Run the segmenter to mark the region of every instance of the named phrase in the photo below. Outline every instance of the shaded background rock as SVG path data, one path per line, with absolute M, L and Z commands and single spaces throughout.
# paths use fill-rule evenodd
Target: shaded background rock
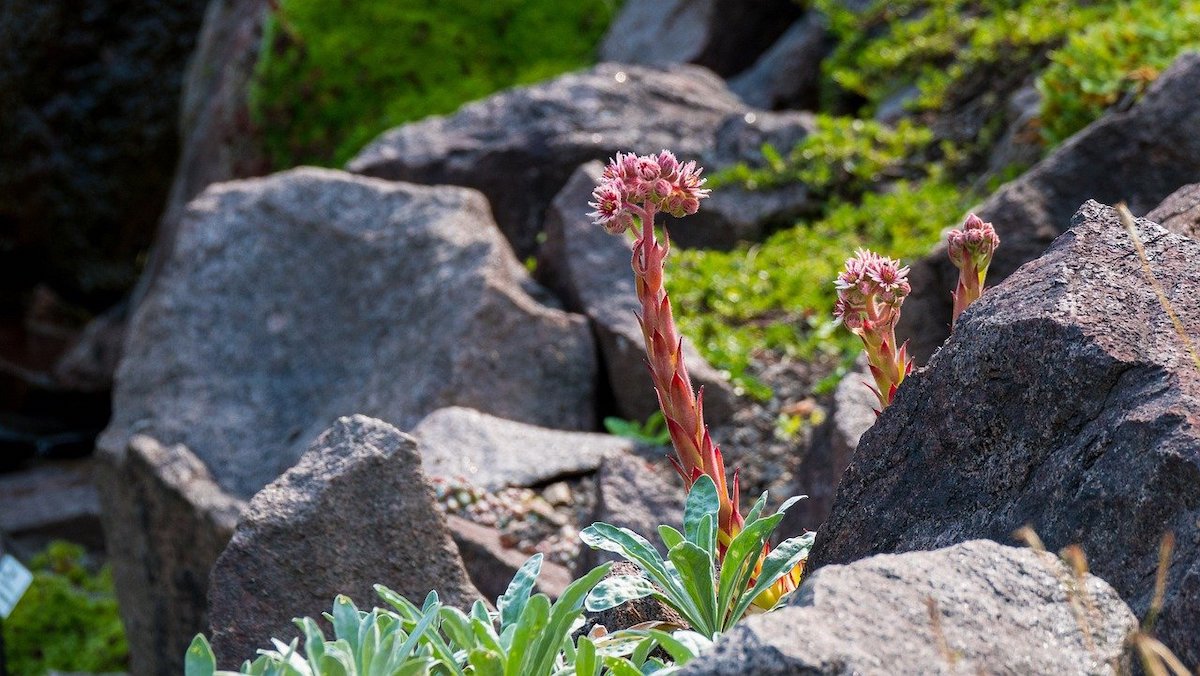
M 394 180 L 473 187 L 487 195 L 498 223 L 520 257 L 534 254 L 545 210 L 575 169 L 585 161 L 606 159 L 620 151 L 655 152 L 668 147 L 682 159 L 698 159 L 710 171 L 741 159 L 711 152 L 716 148 L 738 144 L 718 141 L 718 130 L 732 118 L 770 118 L 768 113 L 753 113 L 726 88 L 724 82 L 705 69 L 692 66 L 673 66 L 662 69 L 608 63 L 532 86 L 512 89 L 464 106 L 454 114 L 405 125 L 382 134 L 347 165 L 352 172 Z M 773 191 L 730 193 L 723 208 L 714 197 L 702 212 L 709 220 L 689 219 L 688 228 L 679 228 L 674 240 L 686 246 L 731 246 L 741 238 L 754 236 L 760 220 L 786 218 L 813 207 L 802 185 Z M 812 123 L 802 116 L 798 136 L 808 133 Z M 798 135 L 787 126 L 788 138 Z M 781 138 L 780 147 L 792 147 Z
M 1156 633 L 1187 664 L 1200 663 L 1200 489 L 1200 369 L 1163 310 L 1113 209 L 1088 201 L 1072 221 L 1074 226 L 1043 255 L 985 294 L 963 314 L 951 338 L 924 369 L 907 378 L 894 401 L 862 439 L 840 486 L 829 518 L 818 532 L 810 566 L 847 562 L 876 553 L 932 548 L 979 537 L 1007 542 L 1022 525 L 1031 525 L 1052 551 L 1079 542 L 1090 557 L 1091 569 L 1111 584 L 1140 617 L 1148 611 L 1162 534 L 1174 531 L 1178 545 L 1168 577 L 1164 609 Z M 1152 268 L 1189 336 L 1200 336 L 1200 242 L 1172 234 L 1143 219 L 1139 228 Z
M 495 603 L 498 597 L 504 593 L 516 572 L 530 556 L 504 544 L 500 533 L 497 529 L 475 523 L 454 515 L 446 515 L 448 528 L 472 583 L 489 602 Z M 544 593 L 552 599 L 557 599 L 574 578 L 568 568 L 543 558 L 540 573 L 535 584 L 535 591 Z
M 599 48 L 601 60 L 659 66 L 680 63 L 693 63 L 704 66 L 723 76 L 735 74 L 750 66 L 756 57 L 768 48 L 802 12 L 802 7 L 789 0 L 657 0 L 653 2 L 636 1 L 624 3 Z
M 828 19 L 816 11 L 811 11 L 790 26 L 769 49 L 756 60 L 753 65 L 729 80 L 729 88 L 750 106 L 766 109 L 793 109 L 816 110 L 818 105 L 822 60 L 832 48 L 833 42 L 828 32 Z
M 1158 223 L 1170 231 L 1196 239 L 1200 239 L 1200 183 L 1184 186 L 1169 196 L 1160 204 L 1146 215 L 1146 219 Z
M 20 554 L 30 556 L 41 550 L 53 539 L 66 539 L 83 544 L 94 550 L 103 549 L 103 536 L 100 530 L 99 498 L 93 480 L 93 461 L 89 459 L 39 462 L 23 472 L 0 474 L 0 533 L 6 534 L 20 546 Z
M 298 463 L 252 498 L 229 544 L 214 566 L 210 584 L 211 641 L 221 664 L 234 667 L 276 636 L 286 643 L 300 632 L 292 623 L 294 617 L 321 617 L 338 594 L 347 595 L 364 609 L 379 603 L 372 585 L 382 584 L 419 605 L 431 589 L 446 603 L 464 610 L 479 596 L 469 580 L 422 471 L 418 442 L 382 421 L 359 415 L 341 418 L 315 441 Z
M 875 556 L 843 566 L 829 566 L 809 575 L 785 609 L 744 620 L 719 641 L 713 651 L 687 665 L 681 673 L 690 675 L 857 674 L 1109 674 L 1128 673 L 1129 659 L 1125 652 L 1125 637 L 1138 626 L 1134 615 L 1106 582 L 1089 574 L 1084 585 L 1087 600 L 1074 590 L 1070 570 L 1052 555 L 977 540 L 930 552 Z
M 648 540 L 665 555 L 666 551 L 658 535 L 657 527 L 661 524 L 682 528 L 684 493 L 682 481 L 671 482 L 673 471 L 631 455 L 617 455 L 605 459 L 595 480 L 597 494 L 594 511 L 587 524 L 601 521 L 632 530 Z M 586 546 L 581 549 L 575 572 L 581 574 L 604 562 L 622 560 L 615 554 L 602 550 L 594 550 Z
M 104 519 L 121 606 L 139 660 L 156 658 L 171 673 L 192 634 L 199 630 L 208 571 L 218 552 L 200 547 L 181 556 L 201 575 L 193 581 L 158 574 L 154 556 L 171 546 L 173 535 L 143 525 L 178 518 L 127 488 L 126 446 L 131 435 L 144 431 L 167 445 L 185 444 L 222 490 L 245 500 L 295 463 L 326 420 L 357 410 L 409 426 L 437 408 L 460 403 L 526 421 L 576 428 L 593 428 L 594 346 L 584 319 L 539 304 L 525 290 L 537 291 L 490 219 L 486 204 L 476 192 L 450 187 L 428 188 L 389 183 L 326 170 L 300 169 L 264 179 L 215 186 L 188 207 L 170 264 L 134 316 L 116 388 L 113 420 L 98 444 Z M 134 629 L 162 622 L 158 612 L 171 614 L 171 627 L 186 627 L 186 632 L 141 634 Z
M 612 435 L 562 431 L 515 422 L 462 407 L 451 407 L 432 412 L 411 430 L 411 434 L 418 439 L 426 474 L 432 477 L 463 478 L 476 486 L 491 491 L 510 486 L 530 487 L 547 484 L 557 479 L 595 472 L 607 456 L 629 452 L 635 447 L 632 441 Z
M 589 317 L 600 350 L 602 366 L 607 379 L 607 390 L 620 417 L 641 422 L 660 408 L 647 370 L 643 335 L 637 319 L 640 309 L 630 265 L 632 246 L 628 238 L 611 235 L 591 221 L 583 207 L 588 201 L 602 171 L 601 162 L 591 162 L 577 169 L 551 204 L 546 217 L 546 241 L 538 256 L 538 277 L 564 300 L 568 309 Z M 684 358 L 694 385 L 705 389 L 705 411 L 710 424 L 720 424 L 729 418 L 738 402 L 729 381 L 708 364 L 685 337 Z M 693 224 L 684 222 L 677 229 L 683 230 Z
M 991 266 L 988 279 L 993 284 L 1002 280 L 1024 263 L 1037 257 L 1067 226 L 1074 211 L 1088 198 L 1112 204 L 1124 200 L 1136 214 L 1147 212 L 1182 185 L 1200 181 L 1200 109 L 1195 104 L 1195 92 L 1200 90 L 1200 52 L 1182 55 L 1148 90 L 1142 101 L 1129 110 L 1110 113 L 1063 143 L 1050 155 L 1019 178 L 1005 185 L 974 211 L 983 219 L 994 223 L 1002 242 Z M 944 245 L 911 267 L 912 294 L 907 300 L 899 331 L 901 340 L 910 339 L 910 350 L 918 362 L 923 364 L 948 335 L 952 306 L 951 295 L 958 273 L 945 254 Z
M 106 545 L 129 646 L 131 673 L 163 676 L 181 673 L 185 650 L 196 633 L 208 626 L 207 597 L 209 569 L 229 541 L 245 503 L 221 489 L 201 460 L 183 445 L 164 445 L 149 436 L 137 435 L 121 451 L 112 453 L 106 462 L 97 463 L 97 483 L 106 488 L 100 493 Z
M 145 2 L 13 0 L 0 8 L 0 196 L 0 299 L 0 314 L 13 315 L 35 283 L 44 282 L 73 304 L 96 312 L 115 302 L 134 282 L 137 274 L 136 256 L 149 245 L 170 185 L 169 170 L 178 154 L 176 125 L 184 66 L 194 44 L 207 0 Z

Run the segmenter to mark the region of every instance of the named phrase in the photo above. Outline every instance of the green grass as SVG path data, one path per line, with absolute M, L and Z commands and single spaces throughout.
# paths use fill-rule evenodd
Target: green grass
M 280 0 L 280 10 L 268 19 L 251 94 L 252 108 L 271 162 L 279 169 L 300 164 L 340 165 L 386 128 L 427 116 L 452 112 L 462 104 L 510 86 L 534 82 L 593 63 L 595 47 L 609 23 L 618 3 L 614 0 L 436 0 L 361 0 L 353 3 L 334 0 Z
M 84 549 L 68 542 L 55 542 L 29 563 L 35 577 L 32 584 L 3 627 L 10 673 L 35 676 L 52 670 L 74 672 L 117 672 L 127 670 L 127 646 L 117 607 L 111 574 L 107 567 L 94 574 L 84 566 Z

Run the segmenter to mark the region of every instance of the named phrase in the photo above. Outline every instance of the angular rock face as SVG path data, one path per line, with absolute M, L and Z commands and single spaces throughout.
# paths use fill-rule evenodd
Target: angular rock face
M 971 541 L 936 551 L 876 556 L 844 566 L 830 566 L 814 572 L 798 590 L 789 607 L 743 621 L 718 643 L 714 650 L 689 664 L 681 673 L 691 676 L 726 674 L 784 675 L 799 674 L 952 674 L 975 673 L 1012 674 L 1126 674 L 1130 662 L 1124 652 L 1125 637 L 1137 626 L 1135 617 L 1106 582 L 1088 574 L 1085 585 L 1086 596 L 1073 590 L 1072 572 L 1052 555 L 981 541 Z
M 817 109 L 822 61 L 833 45 L 828 32 L 828 19 L 819 12 L 813 11 L 794 23 L 752 66 L 729 81 L 730 89 L 749 105 L 766 109 Z
M 1200 89 L 1200 53 L 1183 54 L 1158 80 L 1139 103 L 1128 111 L 1111 113 L 1071 138 L 1035 167 L 1003 187 L 975 211 L 983 220 L 993 222 L 1002 241 L 989 272 L 989 282 L 995 284 L 1009 275 L 1022 264 L 1037 257 L 1061 233 L 1078 206 L 1088 199 L 1114 204 L 1124 199 L 1135 213 L 1145 213 L 1182 185 L 1200 181 L 1200 110 L 1194 98 Z M 952 308 L 951 295 L 958 274 L 942 247 L 914 265 L 910 277 L 914 291 L 905 304 L 904 320 L 900 324 L 901 339 L 911 338 L 910 351 L 923 364 L 947 336 Z
M 1200 183 L 1184 186 L 1171 195 L 1146 215 L 1146 219 L 1160 224 L 1167 230 L 1196 239 L 1200 239 Z
M 419 604 L 432 589 L 448 604 L 465 609 L 479 596 L 469 580 L 421 469 L 420 453 L 415 440 L 382 421 L 359 415 L 341 418 L 316 440 L 300 462 L 252 498 L 232 539 L 213 568 L 210 586 L 211 640 L 222 664 L 237 665 L 276 636 L 286 642 L 299 633 L 290 620 L 302 616 L 319 617 L 341 593 L 367 608 L 378 601 L 372 585 L 382 584 Z
M 647 370 L 643 335 L 637 319 L 640 309 L 630 265 L 631 244 L 628 238 L 610 235 L 590 220 L 580 205 L 586 204 L 602 170 L 599 161 L 580 166 L 552 203 L 546 217 L 546 242 L 539 256 L 539 277 L 564 300 L 570 310 L 586 315 L 590 320 L 598 342 L 609 387 L 619 414 L 626 419 L 643 420 L 659 409 L 657 397 Z M 684 340 L 684 358 L 694 385 L 705 389 L 705 411 L 711 424 L 721 424 L 731 416 L 736 405 L 736 396 L 728 381 L 699 355 L 690 340 Z M 686 220 L 670 231 L 672 235 L 693 225 Z
M 863 437 L 839 488 L 831 516 L 819 531 L 809 565 L 849 562 L 874 553 L 933 548 L 980 536 L 1010 542 L 1013 531 L 1029 523 L 1052 551 L 1079 542 L 1089 556 L 1092 570 L 1111 584 L 1141 617 L 1148 609 L 1162 534 L 1173 530 L 1178 542 L 1157 634 L 1188 664 L 1200 663 L 1200 658 L 1200 483 L 1200 369 L 1164 311 L 1114 210 L 1089 201 L 1073 219 L 1074 229 L 1060 237 L 1046 253 L 985 294 L 963 314 L 953 336 L 924 369 L 906 379 L 894 402 Z M 1200 242 L 1169 233 L 1143 219 L 1139 227 L 1152 270 L 1193 343 L 1200 330 Z
M 143 430 L 168 443 L 184 442 L 231 492 L 247 498 L 294 463 L 325 420 L 356 410 L 409 427 L 436 408 L 459 403 L 517 420 L 571 430 L 594 427 L 592 392 L 595 369 L 593 345 L 584 320 L 538 304 L 524 290 L 533 286 L 488 218 L 487 205 L 476 192 L 449 187 L 428 188 L 389 183 L 326 170 L 300 169 L 267 178 L 215 186 L 189 207 L 168 271 L 139 308 L 132 325 L 115 392 L 113 420 L 100 442 L 101 449 L 119 449 L 132 430 Z
M 704 66 L 723 76 L 735 74 L 750 66 L 756 56 L 768 48 L 801 12 L 800 6 L 787 0 L 757 0 L 753 2 L 738 0 L 660 0 L 655 2 L 627 2 L 614 20 L 600 47 L 600 59 L 608 61 L 660 66 L 681 63 L 693 63 Z
M 634 442 L 612 435 L 554 430 L 507 420 L 462 407 L 452 407 L 436 411 L 423 419 L 410 433 L 419 440 L 425 473 L 432 477 L 463 478 L 472 484 L 491 492 L 510 486 L 530 487 L 548 483 L 556 479 L 595 472 L 607 456 L 633 451 Z
M 182 672 L 184 653 L 195 634 L 207 627 L 207 596 L 209 569 L 231 537 L 245 503 L 225 492 L 214 480 L 203 462 L 182 445 L 166 446 L 149 437 L 140 435 L 132 437 L 126 448 L 97 464 L 97 483 L 107 488 L 100 495 L 107 549 L 130 650 L 130 673 L 160 676 L 173 676 Z
M 176 518 L 153 502 L 143 506 L 124 484 L 128 438 L 141 431 L 167 444 L 185 444 L 223 490 L 245 500 L 293 465 L 327 421 L 356 410 L 410 426 L 435 409 L 459 403 L 518 420 L 566 428 L 594 427 L 595 348 L 585 320 L 538 304 L 525 290 L 536 290 L 493 224 L 481 195 L 465 189 L 406 186 L 324 170 L 299 169 L 264 179 L 213 186 L 187 209 L 170 263 L 133 318 L 114 396 L 114 416 L 98 445 L 105 524 L 124 615 L 138 654 L 181 656 L 192 634 L 199 630 L 208 571 L 220 550 L 196 549 L 185 557 L 198 576 L 193 582 L 158 574 L 141 552 L 127 551 L 126 540 L 150 552 L 172 552 L 170 531 L 143 528 L 144 522 Z M 161 612 L 187 627 L 186 640 L 131 629 L 162 625 Z
M 181 81 L 208 0 L 114 1 L 9 0 L 0 7 L 0 42 L 6 53 L 0 64 L 0 195 L 0 223 L 0 308 L 25 293 L 38 281 L 50 281 L 60 292 L 98 310 L 115 301 L 137 278 L 136 256 L 148 245 L 165 200 L 178 151 L 176 129 Z
M 699 159 L 711 171 L 716 166 L 706 152 L 718 146 L 718 132 L 727 121 L 752 114 L 710 71 L 690 66 L 675 66 L 663 70 L 604 63 L 592 69 L 528 87 L 513 89 L 465 106 L 452 116 L 431 118 L 385 132 L 349 163 L 349 171 L 383 178 L 429 184 L 452 184 L 476 188 L 486 194 L 499 224 L 520 257 L 534 254 L 545 209 L 576 167 L 587 161 L 607 159 L 618 151 L 654 152 L 667 147 L 683 159 Z M 718 222 L 726 227 L 700 227 L 693 217 L 687 229 L 680 229 L 679 240 L 690 245 L 730 246 L 751 227 L 740 220 L 743 212 L 763 216 L 790 214 L 809 206 L 804 189 L 742 195 L 740 208 Z M 805 119 L 799 135 L 803 137 L 812 124 Z M 589 211 L 585 201 L 578 209 Z M 740 158 L 724 158 L 727 164 Z

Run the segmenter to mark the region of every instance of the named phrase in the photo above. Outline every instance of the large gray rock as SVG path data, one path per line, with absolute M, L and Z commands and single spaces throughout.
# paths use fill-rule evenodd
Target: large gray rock
M 828 20 L 821 12 L 811 11 L 791 26 L 752 66 L 729 81 L 730 89 L 748 104 L 756 108 L 773 109 L 787 108 L 813 110 L 817 108 L 821 78 L 821 62 L 833 45 L 828 29 Z
M 1136 618 L 1108 584 L 1091 574 L 1079 590 L 1068 567 L 1051 555 L 979 539 L 936 551 L 876 556 L 844 566 L 829 566 L 809 575 L 787 608 L 743 621 L 718 642 L 714 650 L 689 664 L 682 673 L 690 676 L 754 674 L 758 676 L 804 674 L 844 675 L 937 674 L 1128 674 L 1125 639 L 1136 627 Z
M 385 132 L 349 163 L 350 171 L 383 178 L 430 184 L 455 184 L 479 189 L 488 197 L 498 222 L 520 257 L 534 254 L 545 210 L 573 171 L 583 162 L 606 159 L 621 150 L 648 153 L 670 148 L 682 159 L 698 159 L 710 170 L 742 159 L 714 149 L 750 144 L 754 130 L 779 137 L 778 145 L 789 148 L 791 139 L 804 137 L 813 125 L 808 117 L 784 117 L 785 123 L 776 122 L 770 114 L 751 112 L 725 86 L 724 82 L 707 70 L 692 66 L 673 66 L 664 70 L 614 64 L 601 64 L 591 69 L 528 87 L 515 88 L 465 106 L 451 116 L 430 118 Z M 687 228 L 679 228 L 678 240 L 690 245 L 730 246 L 740 238 L 753 237 L 763 218 L 785 218 L 812 206 L 803 187 L 756 193 L 727 190 L 726 201 L 737 195 L 739 209 L 718 209 L 708 201 L 700 213 L 717 218 L 716 225 L 691 217 Z M 735 124 L 723 133 L 729 140 L 719 138 L 727 123 L 749 116 L 755 121 L 749 130 Z
M 421 468 L 420 452 L 415 440 L 382 421 L 357 415 L 341 418 L 315 441 L 298 463 L 252 498 L 232 539 L 213 568 L 210 584 L 211 641 L 222 664 L 235 666 L 276 637 L 286 642 L 299 633 L 291 618 L 306 616 L 318 617 L 340 593 L 369 608 L 377 599 L 372 585 L 381 583 L 418 604 L 434 589 L 445 603 L 465 609 L 477 598 Z
M 561 478 L 595 472 L 606 456 L 634 451 L 634 442 L 613 435 L 555 430 L 507 420 L 462 407 L 451 407 L 436 411 L 423 419 L 410 433 L 419 440 L 426 475 L 451 479 L 461 478 L 490 492 L 511 486 L 528 487 L 542 485 Z
M 0 7 L 0 193 L 0 308 L 19 301 L 38 281 L 52 284 L 56 290 L 96 311 L 112 303 L 136 281 L 138 256 L 150 242 L 166 197 L 178 152 L 177 124 L 181 81 L 208 0 L 7 0 Z
M 137 435 L 118 453 L 110 452 L 106 461 L 97 464 L 97 483 L 108 488 L 100 496 L 108 557 L 111 562 L 118 601 L 130 649 L 130 671 L 136 675 L 174 676 L 182 672 L 184 653 L 195 634 L 207 627 L 207 597 L 209 569 L 231 537 L 245 503 L 221 489 L 201 460 L 182 445 L 166 446 L 149 437 Z
M 539 304 L 525 291 L 534 287 L 489 218 L 486 201 L 472 190 L 402 185 L 327 170 L 299 169 L 262 179 L 216 185 L 189 206 L 168 271 L 137 310 L 118 377 L 112 422 L 99 442 L 103 452 L 121 448 L 133 431 L 144 431 L 168 443 L 184 443 L 205 462 L 223 487 L 246 498 L 294 464 L 325 421 L 347 412 L 361 412 L 410 427 L 435 409 L 458 403 L 520 421 L 567 429 L 593 428 L 594 347 L 584 319 Z
M 586 204 L 600 176 L 602 165 L 597 161 L 579 167 L 552 203 L 546 217 L 546 240 L 538 259 L 538 276 L 566 302 L 568 309 L 586 315 L 590 320 L 601 351 L 602 362 L 615 406 L 623 418 L 642 421 L 660 408 L 647 368 L 643 335 L 637 319 L 640 309 L 631 268 L 632 243 L 627 237 L 611 235 L 590 220 L 581 206 Z M 712 424 L 722 424 L 732 415 L 738 400 L 728 380 L 701 357 L 690 340 L 684 339 L 683 356 L 694 385 L 704 388 L 707 419 Z M 685 220 L 670 230 L 670 236 L 693 225 Z
M 530 556 L 514 548 L 505 546 L 504 540 L 499 530 L 493 527 L 485 526 L 451 514 L 446 516 L 447 525 L 470 580 L 484 598 L 493 603 L 505 592 L 515 574 Z M 552 599 L 557 599 L 573 580 L 570 571 L 560 564 L 544 559 L 535 586 L 536 591 L 544 593 Z
M 1077 207 L 1089 198 L 1112 204 L 1124 200 L 1135 213 L 1145 213 L 1182 185 L 1200 181 L 1200 107 L 1195 105 L 1196 92 L 1200 90 L 1200 53 L 1184 54 L 1152 85 L 1140 103 L 1126 111 L 1112 112 L 1069 139 L 1035 167 L 1002 188 L 974 211 L 986 221 L 993 222 L 1002 241 L 987 278 L 992 285 L 1006 278 L 1022 264 L 1037 257 L 1063 231 Z M 952 307 L 951 294 L 959 274 L 945 254 L 944 245 L 913 265 L 910 280 L 914 289 L 907 301 L 900 327 L 901 339 L 911 338 L 910 351 L 922 364 L 948 335 Z
M 1009 542 L 1013 531 L 1029 523 L 1052 550 L 1080 542 L 1090 557 L 1092 570 L 1110 583 L 1140 616 L 1149 608 L 1162 534 L 1173 530 L 1178 542 L 1157 633 L 1189 665 L 1200 659 L 1200 501 L 1200 367 L 1165 313 L 1114 210 L 1089 201 L 1072 220 L 1073 229 L 1059 238 L 1046 253 L 988 292 L 964 313 L 951 338 L 924 369 L 907 378 L 893 403 L 863 437 L 841 483 L 830 517 L 819 530 L 810 565 L 848 562 L 874 553 L 933 548 L 980 537 Z M 1141 220 L 1139 227 L 1152 270 L 1193 343 L 1200 329 L 1200 243 Z
M 328 421 L 357 410 L 409 427 L 435 409 L 459 403 L 518 420 L 571 428 L 593 428 L 594 346 L 585 319 L 540 305 L 526 291 L 537 291 L 489 217 L 486 201 L 476 192 L 459 188 L 406 186 L 327 170 L 299 169 L 263 179 L 216 185 L 188 207 L 170 263 L 133 318 L 115 392 L 112 422 L 97 444 L 104 520 L 124 616 L 132 631 L 134 654 L 183 655 L 178 636 L 132 630 L 164 624 L 156 614 L 167 614 L 191 636 L 199 630 L 208 570 L 220 551 L 201 548 L 186 553 L 195 580 L 157 573 L 155 560 L 125 546 L 131 540 L 149 552 L 172 551 L 173 532 L 144 526 L 149 521 L 180 518 L 130 492 L 124 484 L 127 439 L 141 431 L 168 445 L 185 444 L 222 490 L 245 500 L 294 464 Z
M 1200 183 L 1184 186 L 1169 196 L 1160 204 L 1146 215 L 1146 219 L 1160 224 L 1169 231 L 1196 239 L 1200 239 Z
M 680 63 L 695 63 L 709 68 L 723 76 L 733 75 L 750 66 L 757 55 L 767 49 L 801 13 L 801 6 L 790 0 L 756 0 L 752 2 L 741 0 L 635 0 L 623 4 L 599 47 L 601 60 L 659 66 Z

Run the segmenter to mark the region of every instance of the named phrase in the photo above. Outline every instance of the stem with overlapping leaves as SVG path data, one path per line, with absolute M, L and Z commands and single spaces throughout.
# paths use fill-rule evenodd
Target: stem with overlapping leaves
M 595 209 L 590 215 L 613 235 L 631 230 L 636 236 L 631 257 L 641 311 L 639 319 L 645 342 L 648 365 L 676 455 L 670 459 L 688 490 L 700 476 L 708 475 L 716 485 L 719 499 L 718 528 L 721 554 L 745 524 L 739 509 L 739 492 L 737 475 L 728 483 L 721 451 L 711 438 L 703 418 L 703 390 L 696 394 L 684 363 L 681 337 L 674 322 L 670 301 L 664 285 L 664 263 L 669 251 L 669 238 L 657 239 L 653 219 L 661 210 L 679 218 L 696 213 L 700 203 L 709 193 L 694 162 L 681 164 L 666 150 L 654 157 L 620 153 L 607 166 L 589 204 Z M 772 607 L 778 599 L 795 588 L 801 571 L 799 567 L 790 575 L 784 577 L 754 603 L 762 607 Z
M 960 274 L 953 297 L 952 325 L 956 323 L 960 314 L 973 302 L 981 296 L 989 266 L 995 252 L 999 245 L 999 238 L 991 223 L 986 223 L 972 213 L 967 218 L 961 229 L 953 229 L 947 234 L 948 254 L 951 260 L 959 270 Z

